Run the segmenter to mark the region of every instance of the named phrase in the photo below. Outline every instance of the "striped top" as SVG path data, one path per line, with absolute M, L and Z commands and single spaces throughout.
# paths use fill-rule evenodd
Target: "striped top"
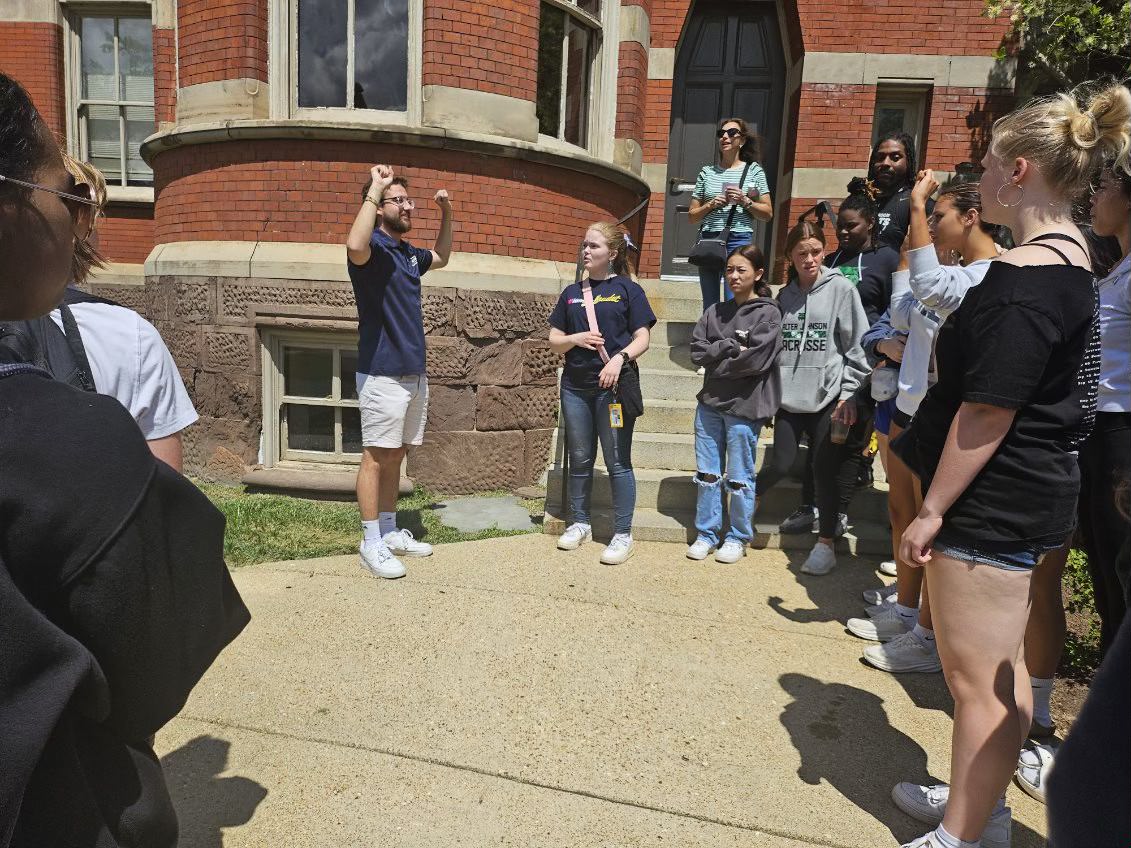
M 733 168 L 726 170 L 716 165 L 703 166 L 697 177 L 693 197 L 703 203 L 716 196 L 725 194 L 724 184 L 738 184 L 746 163 L 740 160 Z M 742 187 L 743 192 L 755 186 L 763 196 L 769 194 L 770 190 L 764 170 L 758 162 L 752 162 Z M 700 224 L 700 232 L 719 232 L 724 229 L 731 205 L 726 205 L 705 215 Z M 739 205 L 734 216 L 731 231 L 749 233 L 753 232 L 754 219 Z

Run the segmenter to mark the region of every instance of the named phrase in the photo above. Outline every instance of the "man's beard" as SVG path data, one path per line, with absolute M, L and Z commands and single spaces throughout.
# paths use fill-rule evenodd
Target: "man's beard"
M 403 234 L 409 232 L 411 228 L 411 221 L 402 219 L 399 213 L 394 216 L 383 216 L 384 222 L 387 228 L 395 232 Z

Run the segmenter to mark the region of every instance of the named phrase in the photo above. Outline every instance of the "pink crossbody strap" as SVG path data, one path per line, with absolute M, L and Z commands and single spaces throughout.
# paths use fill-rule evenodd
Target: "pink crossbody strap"
M 598 325 L 595 310 L 594 300 L 590 283 L 587 279 L 581 281 L 581 284 L 584 306 L 590 331 L 595 333 L 599 333 Z M 610 358 L 604 346 L 599 344 L 597 350 L 603 362 L 608 362 Z

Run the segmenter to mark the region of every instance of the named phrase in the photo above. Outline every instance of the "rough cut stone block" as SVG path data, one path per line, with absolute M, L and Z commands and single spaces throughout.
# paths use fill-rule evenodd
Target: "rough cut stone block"
M 196 372 L 190 393 L 199 415 L 217 418 L 257 420 L 262 414 L 260 392 L 260 381 L 251 375 L 237 372 Z
M 259 418 L 248 420 L 220 419 L 202 415 L 197 423 L 183 431 L 184 457 L 184 466 L 187 473 L 200 474 L 218 449 L 222 447 L 237 457 L 246 465 L 253 465 L 257 460 L 259 445 Z
M 469 362 L 470 381 L 475 385 L 518 386 L 522 380 L 522 366 L 523 352 L 520 342 L 500 341 L 477 349 Z
M 427 429 L 436 432 L 465 431 L 475 429 L 476 409 L 475 390 L 469 386 L 454 387 L 434 384 L 429 384 L 429 395 Z
M 176 283 L 172 297 L 172 319 L 189 323 L 205 324 L 214 322 L 215 304 L 214 306 L 216 278 L 204 278 L 202 282 L 195 278 L 190 280 L 181 280 Z
M 194 369 L 202 366 L 202 330 L 200 326 L 184 325 L 174 325 L 167 323 L 155 325 L 178 366 L 182 368 Z
M 554 429 L 532 429 L 525 432 L 525 460 L 526 482 L 532 485 L 540 485 L 544 473 L 552 462 L 551 449 Z
M 99 284 L 95 283 L 91 292 L 97 296 L 110 299 L 121 305 L 137 312 L 148 319 L 146 290 L 144 286 L 132 285 Z
M 478 389 L 475 429 L 481 431 L 524 430 L 552 427 L 556 424 L 558 401 L 556 388 L 552 386 L 523 386 L 512 388 L 504 388 L 496 386 L 483 386 Z
M 429 290 L 422 296 L 422 308 L 423 324 L 426 335 L 451 336 L 455 334 L 454 322 L 455 310 L 455 295 L 453 289 Z
M 458 432 L 427 434 L 423 445 L 409 452 L 408 473 L 420 484 L 434 492 L 450 494 L 463 494 L 495 489 L 512 489 L 526 482 L 524 435 L 518 431 L 492 433 Z
M 469 370 L 469 362 L 475 350 L 466 340 L 441 336 L 428 338 L 426 345 L 426 366 L 429 379 L 444 382 L 460 381 L 467 377 Z
M 200 478 L 208 482 L 231 483 L 239 483 L 247 471 L 247 467 L 241 458 L 223 446 L 217 446 L 200 472 Z
M 205 331 L 205 366 L 210 369 L 220 370 L 237 369 L 245 373 L 258 373 L 259 369 L 258 357 L 253 355 L 254 331 Z
M 342 308 L 355 308 L 353 291 L 348 283 L 319 285 L 289 286 L 276 282 L 261 280 L 246 280 L 224 279 L 219 283 L 220 299 L 219 320 L 230 320 L 236 323 L 246 321 L 248 311 L 256 304 L 276 305 L 281 307 L 292 306 L 308 306 Z
M 456 327 L 472 339 L 490 339 L 495 338 L 516 339 L 539 335 L 545 336 L 547 332 L 547 318 L 553 307 L 553 300 L 542 296 L 519 292 L 492 292 L 461 290 L 456 300 Z
M 525 340 L 521 343 L 523 352 L 522 381 L 523 385 L 557 385 L 557 369 L 562 363 L 563 357 L 552 350 L 547 342 L 536 340 Z

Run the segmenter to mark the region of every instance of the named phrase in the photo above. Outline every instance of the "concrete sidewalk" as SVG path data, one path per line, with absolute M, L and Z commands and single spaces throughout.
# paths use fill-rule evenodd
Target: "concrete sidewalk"
M 182 822 L 182 848 L 253 846 L 663 846 L 894 846 L 927 830 L 894 808 L 888 791 L 900 779 L 946 778 L 951 704 L 940 675 L 888 676 L 860 663 L 864 643 L 845 633 L 843 623 L 861 610 L 860 591 L 879 583 L 870 563 L 845 557 L 829 578 L 802 577 L 797 570 L 805 555 L 757 551 L 735 566 L 689 562 L 680 546 L 644 542 L 624 567 L 601 567 L 598 544 L 573 553 L 558 552 L 549 536 L 532 535 L 439 547 L 432 559 L 409 561 L 409 577 L 392 583 L 367 577 L 352 556 L 249 567 L 234 574 L 254 621 L 199 685 L 183 713 L 157 739 Z M 1011 786 L 1015 847 L 1044 845 L 1044 808 Z

